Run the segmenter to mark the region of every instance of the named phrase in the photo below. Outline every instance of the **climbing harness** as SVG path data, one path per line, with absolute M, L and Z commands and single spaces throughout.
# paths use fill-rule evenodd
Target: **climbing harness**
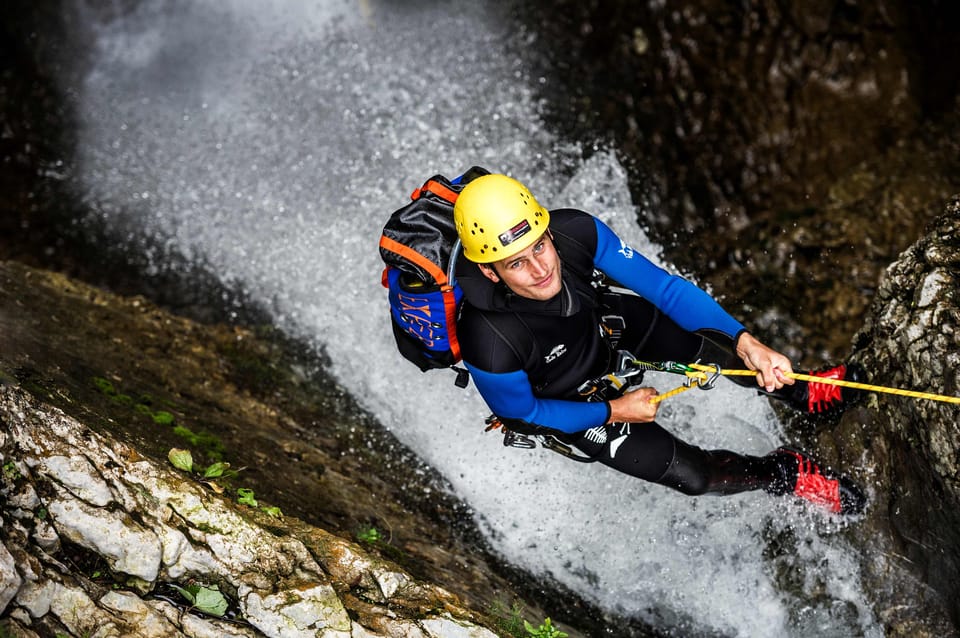
M 631 387 L 639 384 L 642 380 L 644 371 L 651 369 L 652 364 L 640 362 L 629 351 L 619 350 L 616 354 L 614 370 L 582 384 L 578 389 L 579 395 L 589 402 L 607 401 L 621 396 Z M 503 446 L 525 449 L 534 449 L 539 441 L 540 446 L 579 462 L 589 463 L 597 461 L 599 457 L 578 454 L 573 448 L 560 440 L 546 428 L 537 428 L 532 425 L 530 433 L 522 433 L 505 423 L 497 415 L 490 415 L 485 421 L 486 426 L 485 431 L 499 429 L 504 435 Z

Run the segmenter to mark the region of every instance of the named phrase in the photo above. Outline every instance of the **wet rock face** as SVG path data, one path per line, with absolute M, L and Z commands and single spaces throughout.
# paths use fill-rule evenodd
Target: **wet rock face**
M 483 546 L 466 541 L 472 532 L 457 524 L 466 514 L 430 470 L 372 425 L 331 382 L 309 378 L 302 367 L 278 362 L 279 344 L 270 345 L 246 329 L 200 325 L 166 313 L 142 298 L 123 298 L 64 277 L 11 262 L 0 262 L 0 631 L 3 635 L 140 636 L 491 636 L 475 609 L 487 610 L 497 597 L 519 601 L 501 574 L 489 566 Z M 197 612 L 174 586 L 215 588 L 228 608 L 223 618 Z M 167 457 L 172 447 L 190 451 L 193 471 L 176 470 Z M 381 538 L 359 539 L 362 527 L 381 530 Z M 228 471 L 203 478 L 213 467 Z M 434 499 L 421 496 L 427 485 Z
M 885 150 L 918 125 L 921 117 L 952 110 L 959 73 L 955 70 L 933 71 L 928 65 L 952 46 L 950 35 L 936 25 L 952 10 L 937 3 L 824 1 L 792 2 L 757 0 L 734 4 L 712 0 L 688 0 L 668 3 L 561 3 L 533 9 L 551 17 L 541 28 L 546 39 L 570 44 L 552 53 L 554 63 L 568 69 L 547 79 L 572 100 L 556 100 L 553 109 L 561 120 L 581 121 L 584 127 L 606 125 L 618 144 L 636 147 L 638 161 L 655 162 L 662 177 L 667 208 L 683 212 L 687 228 L 731 227 L 745 212 L 820 202 L 838 175 Z
M 341 637 L 368 635 L 366 627 L 403 636 L 493 638 L 493 633 L 477 624 L 452 595 L 436 587 L 417 583 L 408 573 L 364 553 L 358 546 L 292 519 L 274 518 L 254 508 L 236 506 L 186 475 L 156 465 L 129 446 L 101 436 L 61 412 L 42 405 L 21 389 L 0 386 L 0 459 L 3 469 L 0 497 L 8 503 L 1 513 L 4 531 L 0 553 L 0 612 L 9 614 L 9 629 L 54 634 L 152 637 L 190 635 Z M 169 597 L 145 596 L 162 584 L 178 583 L 186 588 L 199 582 L 216 604 L 204 606 L 198 593 L 194 613 L 183 613 L 190 605 L 184 599 L 178 607 Z M 103 571 L 68 570 L 54 556 L 63 555 L 64 543 L 102 558 Z M 375 606 L 407 612 L 369 614 Z M 364 600 L 365 622 L 360 619 L 355 600 Z M 232 607 L 242 620 L 231 620 L 227 613 Z M 111 584 L 103 584 L 102 571 L 110 574 Z
M 167 313 L 141 297 L 118 296 L 55 273 L 0 260 L 0 635 L 88 635 L 93 621 L 111 629 L 102 635 L 341 635 L 345 626 L 353 638 L 374 635 L 421 637 L 486 636 L 484 627 L 510 622 L 515 603 L 531 621 L 551 615 L 573 636 L 592 634 L 608 621 L 566 589 L 503 564 L 484 542 L 467 507 L 453 497 L 449 485 L 361 411 L 338 386 L 270 332 L 225 325 L 204 325 Z M 185 612 L 188 603 L 175 588 L 216 587 L 229 600 L 228 622 Z M 648 633 L 626 619 L 622 635 L 640 636 Z M 169 455 L 173 448 L 188 451 L 193 472 L 182 471 L 183 454 Z M 567 623 L 584 627 L 579 635 Z
M 960 406 L 953 403 L 876 394 L 869 404 L 875 410 L 848 415 L 837 435 L 846 439 L 848 449 L 866 448 L 865 465 L 878 482 L 870 525 L 889 541 L 885 555 L 917 574 L 946 600 L 956 623 L 960 618 L 960 584 L 955 575 L 960 572 L 960 429 Z M 930 224 L 925 235 L 887 269 L 864 327 L 857 336 L 853 356 L 868 367 L 876 384 L 960 397 L 960 224 L 960 197 L 948 204 L 946 213 Z

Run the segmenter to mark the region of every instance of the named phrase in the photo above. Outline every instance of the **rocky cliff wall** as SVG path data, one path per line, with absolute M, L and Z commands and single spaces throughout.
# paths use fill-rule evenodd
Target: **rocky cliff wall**
M 871 487 L 872 504 L 858 537 L 874 558 L 864 566 L 878 596 L 887 597 L 890 622 L 938 598 L 956 624 L 960 618 L 960 450 L 960 407 L 955 403 L 871 393 L 863 408 L 847 413 L 837 429 L 820 434 L 825 447 L 834 447 L 844 463 L 860 468 Z M 886 271 L 862 329 L 857 333 L 852 356 L 870 370 L 871 382 L 885 386 L 960 397 L 960 199 L 954 197 L 943 214 L 930 223 L 924 236 L 909 248 Z M 894 575 L 905 571 L 923 583 L 918 587 L 899 581 Z

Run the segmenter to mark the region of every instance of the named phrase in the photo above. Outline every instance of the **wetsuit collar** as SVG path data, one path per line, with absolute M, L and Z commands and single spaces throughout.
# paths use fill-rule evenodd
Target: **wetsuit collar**
M 457 277 L 466 299 L 472 305 L 480 309 L 502 312 L 517 312 L 567 317 L 576 314 L 581 309 L 581 301 L 573 282 L 569 280 L 567 270 L 561 267 L 561 290 L 557 295 L 546 301 L 533 300 L 515 294 L 502 282 L 494 283 L 484 276 L 477 265 L 462 258 L 457 264 Z

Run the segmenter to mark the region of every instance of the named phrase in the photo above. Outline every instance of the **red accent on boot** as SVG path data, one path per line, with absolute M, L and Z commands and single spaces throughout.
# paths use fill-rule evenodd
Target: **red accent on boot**
M 818 466 L 809 459 L 798 453 L 791 450 L 783 450 L 798 459 L 797 479 L 793 494 L 812 502 L 825 507 L 834 513 L 840 513 L 842 509 L 839 480 L 828 478 L 822 474 Z
M 843 402 L 841 386 L 814 382 L 808 382 L 808 410 L 811 414 L 826 411 L 836 404 Z M 813 376 L 841 380 L 845 379 L 846 365 L 841 365 L 831 369 L 817 372 L 809 372 Z

